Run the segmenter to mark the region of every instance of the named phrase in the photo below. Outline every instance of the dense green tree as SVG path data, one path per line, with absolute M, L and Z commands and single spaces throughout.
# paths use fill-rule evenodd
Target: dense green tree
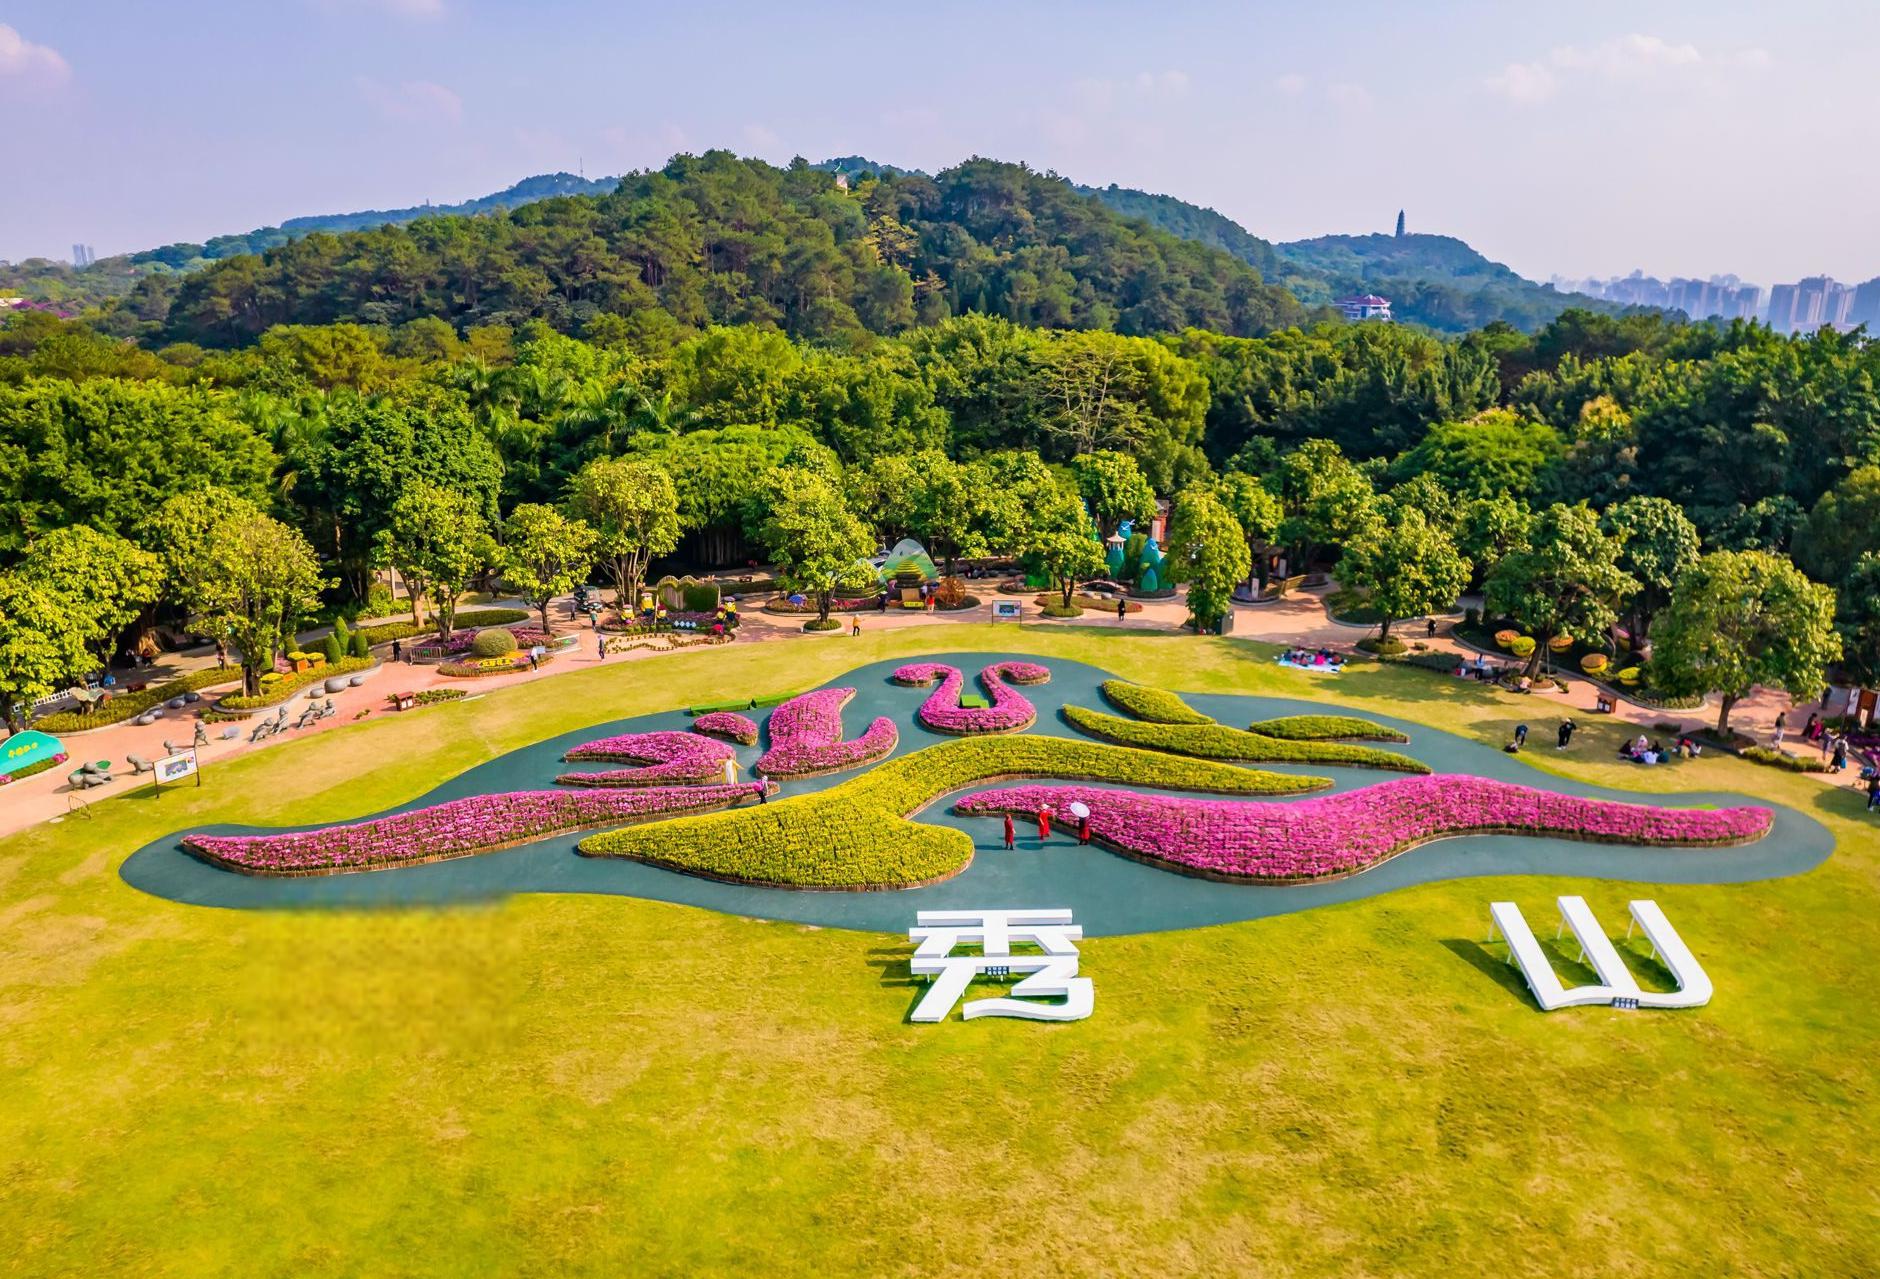
M 1273 541 L 1285 515 L 1279 501 L 1257 476 L 1241 471 L 1231 471 L 1220 477 L 1216 490 L 1219 499 L 1240 526 L 1246 539 L 1249 553 L 1249 585 L 1257 569 L 1263 577 L 1259 552 Z
M 97 379 L 80 384 L 38 379 L 17 387 L 0 385 L 0 561 L 16 559 L 28 542 L 56 528 L 77 524 L 136 539 L 153 512 L 172 495 L 205 484 L 218 484 L 257 499 L 266 493 L 276 458 L 265 437 L 238 418 L 232 399 L 208 391 L 178 388 L 161 383 Z
M 1414 509 L 1421 513 L 1431 526 L 1446 532 L 1453 532 L 1462 516 L 1462 506 L 1457 496 L 1433 475 L 1421 473 L 1392 487 L 1382 503 L 1386 513 Z
M 126 539 L 80 524 L 54 530 L 32 543 L 17 570 L 61 598 L 86 645 L 96 654 L 100 666 L 108 665 L 122 631 L 160 597 L 164 576 L 161 559 Z
M 1524 420 L 1506 410 L 1495 410 L 1464 421 L 1438 423 L 1431 426 L 1418 445 L 1400 458 L 1392 469 L 1402 479 L 1429 474 L 1460 500 L 1509 496 L 1530 501 L 1538 493 L 1548 470 L 1558 462 L 1563 450 L 1558 434 L 1549 426 Z
M 475 576 L 489 566 L 496 550 L 476 499 L 459 491 L 422 481 L 406 487 L 393 503 L 383 538 L 383 555 L 398 570 L 412 593 L 415 622 L 419 594 L 429 595 L 440 642 L 448 641 L 454 626 L 456 601 Z
M 16 570 L 0 571 L 0 713 L 11 733 L 23 730 L 35 701 L 49 696 L 98 668 L 100 662 L 88 646 L 83 612 L 53 586 Z
M 161 534 L 168 591 L 221 646 L 232 645 L 240 657 L 246 694 L 256 694 L 261 673 L 273 669 L 276 654 L 293 641 L 303 615 L 315 609 L 322 586 L 318 561 L 304 536 L 237 495 L 220 489 L 176 495 L 155 515 L 154 526 Z
M 1112 450 L 1103 450 L 1078 456 L 1072 466 L 1079 493 L 1089 511 L 1097 520 L 1099 532 L 1106 536 L 1115 532 L 1124 520 L 1150 520 L 1156 513 L 1155 492 L 1132 457 Z
M 1455 535 L 1458 550 L 1474 565 L 1475 580 L 1479 581 L 1509 553 L 1527 547 L 1534 519 L 1532 511 L 1511 498 L 1503 496 L 1469 502 L 1459 513 Z
M 1390 628 L 1396 620 L 1449 609 L 1469 583 L 1471 566 L 1445 530 L 1429 521 L 1417 507 L 1405 506 L 1392 511 L 1389 518 L 1375 520 L 1348 544 L 1340 563 L 1340 583 L 1363 593 L 1372 608 L 1381 615 L 1380 640 L 1388 641 Z
M 364 599 L 377 550 L 398 497 L 417 484 L 429 484 L 462 495 L 484 524 L 494 522 L 503 467 L 495 448 L 474 423 L 462 395 L 417 384 L 384 396 L 362 397 L 346 390 L 311 400 L 303 423 L 292 431 L 287 456 L 297 478 L 287 496 L 299 511 L 304 528 L 334 566 L 352 599 Z
M 835 594 L 844 590 L 864 590 L 874 579 L 865 559 L 875 544 L 866 526 L 852 513 L 842 492 L 825 476 L 813 470 L 786 466 L 771 475 L 769 513 L 762 527 L 762 539 L 778 566 L 780 580 L 786 589 L 811 596 L 817 604 L 819 625 L 827 625 Z
M 544 631 L 553 631 L 548 612 L 549 602 L 584 581 L 599 539 L 593 527 L 548 505 L 523 503 L 512 510 L 505 523 L 500 557 L 503 573 L 513 587 L 538 610 Z
M 1856 677 L 1869 686 L 1880 681 L 1880 550 L 1865 553 L 1847 576 L 1839 591 L 1837 623 L 1842 639 L 1845 656 Z
M 1313 440 L 1284 457 L 1269 478 L 1285 513 L 1276 535 L 1281 542 L 1297 549 L 1297 571 L 1305 571 L 1317 552 L 1341 546 L 1365 528 L 1375 516 L 1375 493 L 1370 481 L 1331 441 Z
M 1704 555 L 1685 570 L 1655 628 L 1651 668 L 1654 685 L 1676 695 L 1720 694 L 1717 734 L 1728 737 L 1730 712 L 1757 685 L 1782 688 L 1799 701 L 1819 695 L 1827 665 L 1841 655 L 1841 638 L 1834 628 L 1835 598 L 1833 590 L 1810 581 L 1782 557 L 1764 552 L 1722 552 Z
M 572 513 L 595 533 L 594 549 L 614 580 L 616 608 L 625 616 L 636 611 L 647 566 L 652 557 L 672 552 L 682 531 L 679 494 L 669 473 L 657 463 L 635 457 L 592 461 L 575 475 L 569 492 Z
M 1173 504 L 1165 553 L 1168 583 L 1188 585 L 1187 602 L 1192 622 L 1199 631 L 1213 631 L 1230 608 L 1233 587 L 1246 579 L 1252 567 L 1246 532 L 1211 488 L 1196 486 L 1182 491 Z
M 1602 531 L 1597 517 L 1588 507 L 1554 504 L 1536 516 L 1527 545 L 1507 553 L 1488 573 L 1484 588 L 1489 611 L 1510 617 L 1532 631 L 1537 644 L 1525 672 L 1534 677 L 1553 637 L 1564 634 L 1587 644 L 1602 638 L 1617 621 L 1617 604 L 1638 590 L 1638 583 L 1618 566 L 1622 542 Z
M 1795 559 L 1818 580 L 1832 584 L 1844 581 L 1860 557 L 1880 549 L 1880 464 L 1857 467 L 1821 497 L 1795 534 Z
M 1695 527 L 1673 503 L 1661 498 L 1631 497 L 1607 509 L 1601 519 L 1601 529 L 1621 540 L 1619 567 L 1639 583 L 1627 606 L 1626 615 L 1635 648 L 1648 639 L 1651 620 L 1669 601 L 1671 590 L 1681 575 L 1698 557 L 1701 542 Z

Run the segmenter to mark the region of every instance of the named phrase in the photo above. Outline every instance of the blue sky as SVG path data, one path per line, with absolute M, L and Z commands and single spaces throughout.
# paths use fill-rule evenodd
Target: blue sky
M 850 153 L 933 170 L 973 154 L 1023 161 L 1085 181 L 1145 187 L 1214 206 L 1269 239 L 1387 229 L 1402 205 L 1413 229 L 1456 234 L 1527 275 L 1735 272 L 1761 284 L 1821 271 L 1857 281 L 1880 273 L 1880 180 L 1872 83 L 1880 48 L 1880 6 L 1869 3 L 1409 3 L 1269 4 L 1027 2 L 906 5 L 709 3 L 643 5 L 585 0 L 213 0 L 0 0 L 0 257 L 67 256 L 76 240 L 107 253 L 271 224 L 294 215 L 470 198 L 532 173 L 583 165 L 590 176 L 661 164 L 671 152 L 719 146 L 778 162 Z

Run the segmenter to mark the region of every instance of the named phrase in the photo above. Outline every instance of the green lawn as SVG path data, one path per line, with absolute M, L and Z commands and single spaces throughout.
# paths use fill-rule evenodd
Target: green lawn
M 1829 863 L 1805 877 L 1749 885 L 1650 888 L 1716 980 L 1716 1001 L 1696 1013 L 1535 1012 L 1512 972 L 1481 947 L 1490 897 L 1514 897 L 1545 938 L 1554 893 L 1583 890 L 1608 927 L 1623 919 L 1628 885 L 1544 878 L 1459 881 L 1240 926 L 1087 942 L 1083 970 L 1097 985 L 1094 1018 L 1062 1028 L 996 1021 L 910 1026 L 904 939 L 764 923 L 619 898 L 538 896 L 454 910 L 264 913 L 183 907 L 126 888 L 115 872 L 129 850 L 188 823 L 336 820 L 410 798 L 470 764 L 581 724 L 766 689 L 807 687 L 864 662 L 928 651 L 1020 649 L 1087 661 L 1146 684 L 1321 698 L 1501 742 L 1518 718 L 1549 727 L 1536 702 L 1401 668 L 1320 680 L 1274 667 L 1268 649 L 1239 642 L 1074 629 L 947 626 L 699 651 L 581 670 L 472 701 L 368 721 L 209 768 L 204 787 L 117 800 L 0 843 L 0 1266 L 13 1273 L 181 1275 L 868 1273 L 1130 1273 L 1872 1274 L 1880 1270 L 1876 1193 L 1880 830 L 1850 792 L 1721 757 L 1654 771 L 1609 762 L 1616 728 L 1585 726 L 1569 759 L 1538 749 L 1525 758 L 1601 784 L 1745 790 L 1795 805 L 1829 823 L 1841 843 Z

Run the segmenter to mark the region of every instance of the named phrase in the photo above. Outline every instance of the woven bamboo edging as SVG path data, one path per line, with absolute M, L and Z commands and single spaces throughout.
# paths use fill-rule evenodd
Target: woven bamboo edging
M 1491 826 L 1447 831 L 1442 834 L 1410 841 L 1356 869 L 1317 875 L 1287 876 L 1240 875 L 1184 864 L 1129 849 L 1093 833 L 1091 843 L 1124 858 L 1192 878 L 1239 885 L 1281 887 L 1333 882 L 1367 873 L 1416 848 L 1452 838 L 1500 834 L 1562 839 L 1594 844 L 1673 849 L 1696 849 L 1740 846 L 1766 838 L 1767 831 L 1742 839 L 1657 841 L 1641 845 L 1620 838 L 1603 838 L 1583 833 L 1556 831 L 1539 831 L 1529 828 Z
M 198 859 L 224 870 L 257 878 L 303 878 L 378 871 L 425 865 L 497 852 L 538 842 L 544 839 L 576 831 L 626 827 L 686 816 L 708 815 L 746 805 L 754 801 L 753 797 L 732 799 L 722 804 L 675 813 L 648 814 L 640 817 L 584 822 L 542 830 L 514 840 L 429 856 L 352 866 L 319 867 L 282 870 L 253 867 L 233 862 L 195 845 L 189 836 L 182 840 L 183 849 Z M 767 793 L 776 794 L 773 786 Z

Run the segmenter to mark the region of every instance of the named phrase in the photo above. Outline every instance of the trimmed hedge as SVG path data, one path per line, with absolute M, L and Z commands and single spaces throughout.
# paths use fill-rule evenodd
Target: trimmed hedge
M 224 666 L 197 671 L 135 693 L 114 693 L 110 700 L 97 706 L 94 713 L 59 712 L 33 720 L 32 727 L 52 734 L 76 732 L 103 727 L 130 719 L 177 696 L 241 678 L 241 669 L 236 666 Z
M 801 695 L 805 690 L 794 690 L 737 700 L 691 706 L 686 709 L 687 715 L 696 716 L 721 711 L 736 711 L 774 707 Z
M 218 700 L 217 707 L 226 710 L 250 710 L 274 706 L 289 699 L 297 692 L 331 677 L 352 674 L 369 668 L 374 664 L 372 659 L 349 658 L 337 664 L 321 664 L 307 671 L 286 674 L 271 683 L 267 689 L 252 697 L 240 694 L 231 694 Z
M 453 621 L 455 629 L 464 629 L 507 625 L 531 619 L 535 614 L 526 610 L 508 609 L 463 610 L 455 614 Z M 368 645 L 374 646 L 421 635 L 436 635 L 436 626 L 430 622 L 420 626 L 407 621 L 355 629 L 354 635 L 365 635 Z
M 1421 774 L 1433 771 L 1424 763 L 1394 752 L 1333 742 L 1292 741 L 1218 725 L 1176 725 L 1146 724 L 1071 706 L 1064 708 L 1065 719 L 1081 732 L 1117 744 L 1202 758 L 1267 763 L 1313 763 L 1374 768 Z
M 1827 763 L 1816 757 L 1791 755 L 1761 746 L 1751 746 L 1740 751 L 1740 757 L 1762 765 L 1775 767 L 1798 773 L 1821 773 L 1829 771 Z
M 901 888 L 946 879 L 964 869 L 973 856 L 973 840 L 962 831 L 907 820 L 947 793 L 1002 778 L 1056 778 L 1237 795 L 1294 794 L 1328 787 L 1327 779 L 1252 770 L 1061 738 L 1021 736 L 959 739 L 905 755 L 824 791 L 758 806 L 592 835 L 578 845 L 584 855 L 625 857 L 712 879 L 806 888 L 859 890 Z
M 1107 701 L 1139 720 L 1160 724 L 1213 724 L 1215 720 L 1192 709 L 1176 693 L 1112 678 L 1101 685 L 1101 691 Z
M 1352 716 L 1313 714 L 1301 714 L 1258 721 L 1248 725 L 1248 731 L 1263 736 L 1295 741 L 1367 740 L 1375 741 L 1405 742 L 1409 739 L 1401 733 L 1369 720 Z
M 48 758 L 21 767 L 9 773 L 0 774 L 0 785 L 6 785 L 50 770 L 68 761 L 69 755 L 63 751 Z

